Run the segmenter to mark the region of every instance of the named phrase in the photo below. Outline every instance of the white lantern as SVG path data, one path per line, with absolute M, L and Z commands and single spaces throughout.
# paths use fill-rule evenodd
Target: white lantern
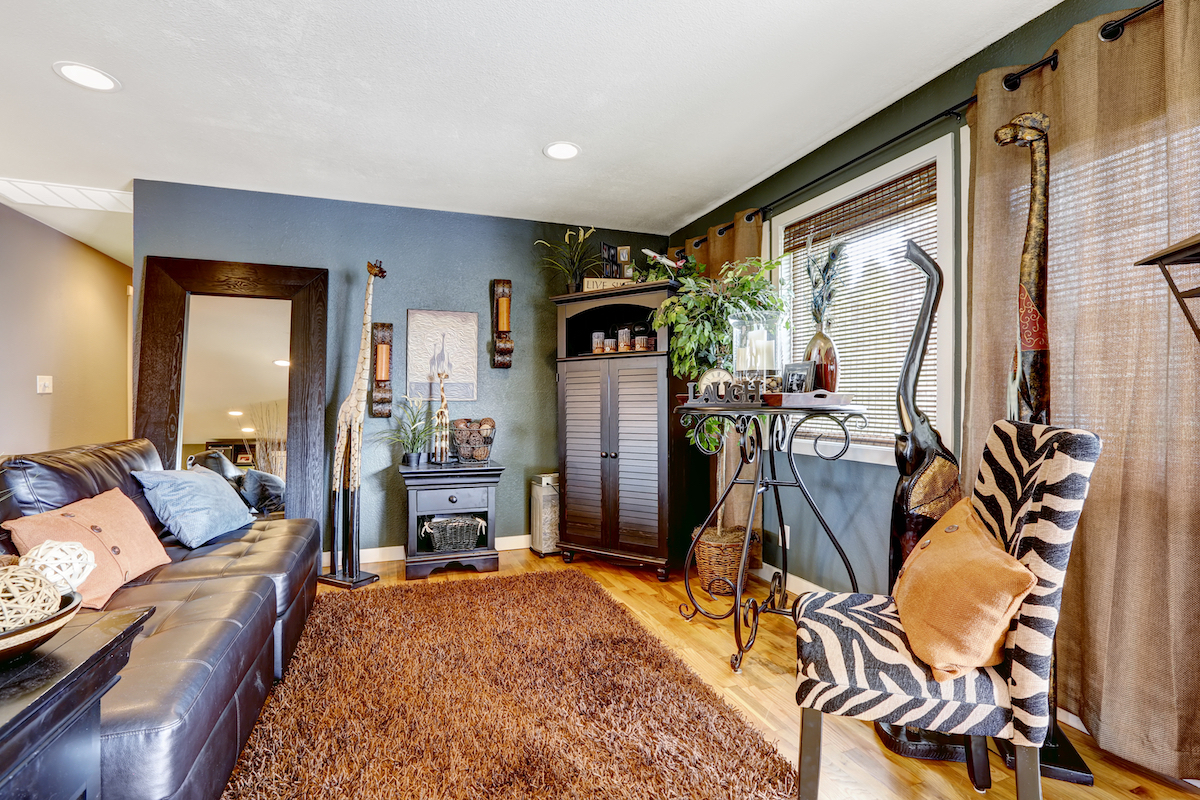
M 77 590 L 96 566 L 94 554 L 80 543 L 46 540 L 21 557 L 19 561 L 20 566 L 31 568 L 39 572 L 54 584 L 56 588 L 62 595 Z

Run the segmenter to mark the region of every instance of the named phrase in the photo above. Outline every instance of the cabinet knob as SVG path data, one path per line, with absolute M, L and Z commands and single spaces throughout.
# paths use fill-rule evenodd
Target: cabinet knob
M 607 458 L 608 456 L 608 454 L 607 453 L 602 451 L 600 454 L 600 457 L 603 458 Z
M 614 459 L 618 457 L 618 453 L 617 452 L 613 452 L 609 454 L 609 458 L 610 458 Z
M 450 503 L 456 503 L 458 502 L 458 498 L 454 495 L 449 495 L 448 499 Z

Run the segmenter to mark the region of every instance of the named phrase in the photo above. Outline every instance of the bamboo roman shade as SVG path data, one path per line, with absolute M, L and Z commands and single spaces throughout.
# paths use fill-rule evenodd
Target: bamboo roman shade
M 867 406 L 868 428 L 854 434 L 855 442 L 893 447 L 897 428 L 896 395 L 900 371 L 918 314 L 926 283 L 916 268 L 903 258 L 906 240 L 912 239 L 933 258 L 937 258 L 936 167 L 931 163 L 785 227 L 783 252 L 792 256 L 788 273 L 792 291 L 792 354 L 798 361 L 815 329 L 808 300 L 811 294 L 803 263 L 808 236 L 813 235 L 815 250 L 822 258 L 831 237 L 846 241 L 842 280 L 831 309 L 832 328 L 827 331 L 837 346 L 840 361 L 838 391 L 851 393 L 855 402 Z M 938 412 L 936 374 L 938 332 L 935 320 L 917 394 L 918 405 L 936 427 Z

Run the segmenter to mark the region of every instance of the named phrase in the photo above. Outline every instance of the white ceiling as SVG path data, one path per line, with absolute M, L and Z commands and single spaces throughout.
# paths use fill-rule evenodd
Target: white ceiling
M 289 370 L 271 363 L 277 359 L 289 359 L 291 301 L 190 295 L 188 309 L 182 425 L 182 440 L 186 445 L 223 438 L 254 438 L 254 434 L 241 434 L 241 427 L 254 425 L 255 405 L 279 402 L 280 419 L 286 419 Z M 242 410 L 244 415 L 236 418 L 228 415 L 230 410 Z
M 0 124 L 0 177 L 126 190 L 139 178 L 662 233 L 670 233 L 856 124 L 1053 6 L 1058 0 L 1006 0 L 1002 2 L 859 0 L 678 0 L 389 2 L 385 0 L 56 0 L 4 2 L 0 50 L 5 124 Z M 127 263 L 132 263 L 132 223 L 128 214 L 13 206 Z M 50 66 L 61 59 L 87 63 L 115 75 L 125 88 L 111 95 L 78 88 L 55 75 Z M 584 151 L 571 162 L 551 162 L 540 150 L 553 140 L 574 140 Z

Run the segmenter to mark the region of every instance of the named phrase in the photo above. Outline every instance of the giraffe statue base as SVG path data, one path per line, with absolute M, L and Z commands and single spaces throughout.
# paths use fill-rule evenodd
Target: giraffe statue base
M 379 580 L 379 575 L 360 570 L 356 575 L 348 575 L 340 571 L 322 574 L 317 577 L 318 582 L 351 590 L 361 588 Z

